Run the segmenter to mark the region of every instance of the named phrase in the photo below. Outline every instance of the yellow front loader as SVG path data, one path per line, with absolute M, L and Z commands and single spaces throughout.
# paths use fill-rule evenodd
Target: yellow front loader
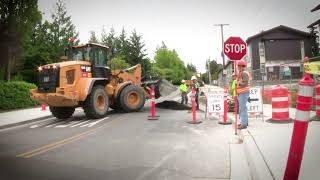
M 93 43 L 89 43 L 81 46 L 73 46 L 68 48 L 59 63 L 43 65 L 38 68 L 38 89 L 31 89 L 31 96 L 38 101 L 42 103 L 46 103 L 50 108 L 50 110 L 55 117 L 62 119 L 70 117 L 74 112 L 76 107 L 83 107 L 86 116 L 90 118 L 99 118 L 104 117 L 107 113 L 110 106 L 114 110 L 126 112 L 138 111 L 143 108 L 146 99 L 150 97 L 150 87 L 153 83 L 156 88 L 156 98 L 172 93 L 176 88 L 166 81 L 157 79 L 147 78 L 141 79 L 141 65 L 139 64 L 129 68 L 121 70 L 113 70 L 106 66 L 109 49 L 109 47 Z

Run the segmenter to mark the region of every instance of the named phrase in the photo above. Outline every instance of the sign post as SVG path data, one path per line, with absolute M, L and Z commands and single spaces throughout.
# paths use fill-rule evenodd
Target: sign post
M 207 93 L 207 111 L 208 113 L 219 114 L 223 114 L 224 112 L 224 90 L 220 89 L 216 90 L 213 90 Z
M 237 73 L 236 69 L 237 65 L 236 66 L 236 61 L 241 59 L 246 55 L 247 51 L 247 44 L 239 37 L 229 37 L 224 43 L 224 52 L 227 57 L 232 61 L 234 61 L 234 73 L 237 77 Z M 238 94 L 236 89 L 235 106 L 235 134 L 237 135 L 237 121 L 238 103 L 237 96 Z M 238 87 L 238 84 L 237 85 Z
M 248 113 L 259 113 L 261 114 L 263 112 L 262 107 L 262 100 L 261 89 L 259 88 L 250 88 L 250 94 L 249 96 L 247 105 Z

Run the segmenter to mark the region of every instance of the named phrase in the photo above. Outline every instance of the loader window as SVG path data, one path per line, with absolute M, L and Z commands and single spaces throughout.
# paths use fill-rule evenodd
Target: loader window
M 92 62 L 93 62 L 96 67 L 104 67 L 106 66 L 107 54 L 105 50 L 104 49 L 96 48 L 92 50 L 90 54 L 91 58 L 90 58 Z
M 78 60 L 87 60 L 88 62 L 89 58 L 89 53 L 91 48 L 89 47 L 85 47 L 83 48 L 74 48 L 70 49 L 72 48 L 66 50 L 66 54 L 68 57 L 68 59 L 80 61 Z

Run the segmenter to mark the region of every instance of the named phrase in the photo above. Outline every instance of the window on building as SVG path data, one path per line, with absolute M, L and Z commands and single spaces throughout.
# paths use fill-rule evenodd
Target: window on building
M 267 60 L 296 60 L 301 59 L 301 52 L 300 41 L 298 40 L 267 40 L 269 41 L 265 41 L 265 55 Z

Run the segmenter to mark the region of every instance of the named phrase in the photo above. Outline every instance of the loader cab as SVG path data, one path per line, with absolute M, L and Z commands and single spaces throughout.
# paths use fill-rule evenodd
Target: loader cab
M 66 49 L 65 54 L 68 58 L 68 60 L 73 61 L 90 61 L 92 65 L 92 77 L 95 78 L 106 78 L 110 79 L 111 77 L 111 70 L 107 65 L 108 61 L 108 57 L 109 47 L 98 44 L 93 43 L 89 43 L 84 45 L 78 46 L 73 46 Z

